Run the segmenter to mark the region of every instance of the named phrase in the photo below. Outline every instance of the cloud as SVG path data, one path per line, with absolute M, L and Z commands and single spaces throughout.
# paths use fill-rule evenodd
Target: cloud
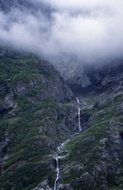
M 24 6 L 20 8 L 19 6 L 10 8 L 12 9 L 7 13 L 3 11 L 0 12 L 0 43 L 6 43 L 15 47 L 16 48 L 20 48 L 37 54 L 41 56 L 48 57 L 57 56 L 64 53 L 69 55 L 73 55 L 77 57 L 82 61 L 85 60 L 94 60 L 99 58 L 122 57 L 123 45 L 123 13 L 122 9 L 123 5 L 123 0 L 92 0 L 82 0 L 84 1 L 78 0 L 74 1 L 74 0 L 58 0 L 35 0 L 35 8 L 33 11 L 34 1 L 30 0 L 25 1 L 32 3 L 32 5 L 29 10 L 28 7 Z

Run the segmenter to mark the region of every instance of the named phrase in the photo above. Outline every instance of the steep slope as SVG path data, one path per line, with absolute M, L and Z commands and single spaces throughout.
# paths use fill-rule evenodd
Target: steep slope
M 122 79 L 122 71 L 121 69 L 118 75 L 118 72 L 114 72 L 115 76 L 108 85 L 110 89 L 110 93 L 105 93 L 108 91 L 103 90 L 103 94 L 99 95 L 88 95 L 83 98 L 81 96 L 81 125 L 84 131 L 72 140 L 67 143 L 65 150 L 66 158 L 60 161 L 61 169 L 61 179 L 59 183 L 59 189 L 79 190 L 88 190 L 92 189 L 99 190 L 123 190 L 123 104 L 122 106 L 123 98 L 123 90 L 121 85 Z M 113 91 L 112 85 L 115 81 L 116 86 Z M 87 106 L 84 109 L 84 101 L 86 101 Z M 117 66 L 114 70 L 118 70 Z
M 32 189 L 45 179 L 50 186 L 53 187 L 55 176 L 55 170 L 54 155 L 58 145 L 69 137 L 71 133 L 77 130 L 76 117 L 77 112 L 75 108 L 68 103 L 72 100 L 72 93 L 58 73 L 48 62 L 40 60 L 32 55 L 16 52 L 9 50 L 1 49 L 0 58 L 0 135 L 0 185 L 3 190 L 14 189 Z
M 63 57 L 61 63 L 60 60 L 58 65 L 57 63 L 57 68 L 63 77 L 69 85 L 74 93 L 80 94 L 81 95 L 94 92 L 95 93 L 100 93 L 108 91 L 109 92 L 115 91 L 118 86 L 122 87 L 123 71 L 123 60 L 121 59 L 113 59 L 98 60 L 93 63 L 94 62 L 91 63 L 81 62 L 74 58 L 68 57 L 68 59 Z
M 64 145 L 59 158 L 59 178 L 55 187 L 60 190 L 88 190 L 92 189 L 99 190 L 122 190 L 123 186 L 123 127 L 122 123 L 123 119 L 123 108 L 122 103 L 123 99 L 122 76 L 122 61 L 118 62 L 120 64 L 114 64 L 93 69 L 87 70 L 91 83 L 89 90 L 87 86 L 85 93 L 79 92 L 79 100 L 75 101 L 72 93 L 58 72 L 47 62 L 39 59 L 33 55 L 22 52 L 14 51 L 10 49 L 1 48 L 0 53 L 0 140 L 0 185 L 3 190 L 13 189 L 17 190 L 21 189 L 26 190 L 37 190 L 42 188 L 42 190 L 52 190 L 56 179 L 56 158 L 58 151 L 58 147 L 64 142 L 69 139 Z M 78 133 L 79 129 L 79 118 L 81 123 L 82 132 Z M 97 75 L 100 76 L 100 81 L 93 80 Z M 82 108 L 79 113 L 78 108 Z
M 123 96 L 123 60 L 101 60 L 91 65 L 78 62 L 76 56 L 69 57 L 64 54 L 52 61 L 57 67 L 71 89 L 71 91 L 58 72 L 46 61 L 39 59 L 33 55 L 23 52 L 19 52 L 1 47 L 0 50 L 0 190 L 91 190 L 123 190 Z M 54 8 L 46 5 L 45 3 L 39 4 L 29 0 L 0 0 L 0 13 L 6 17 L 6 22 L 2 27 L 7 31 L 12 26 L 17 23 L 24 23 L 26 15 L 35 15 L 37 19 L 39 15 L 43 18 L 53 19 L 52 12 Z M 73 97 L 73 93 L 80 98 L 76 101 Z M 47 30 L 44 26 L 43 33 Z
M 58 64 L 58 69 L 65 78 L 67 82 L 70 86 L 72 91 L 79 96 L 79 100 L 81 109 L 81 126 L 83 130 L 80 134 L 73 139 L 67 143 L 64 149 L 63 154 L 64 159 L 62 159 L 62 154 L 60 159 L 59 159 L 61 171 L 60 170 L 61 175 L 60 177 L 58 189 L 63 190 L 88 190 L 92 189 L 97 190 L 123 190 L 123 122 L 123 104 L 122 106 L 123 98 L 123 59 L 115 59 L 113 60 L 105 60 L 89 65 L 78 63 L 78 67 L 72 66 L 71 62 L 63 62 L 62 67 Z

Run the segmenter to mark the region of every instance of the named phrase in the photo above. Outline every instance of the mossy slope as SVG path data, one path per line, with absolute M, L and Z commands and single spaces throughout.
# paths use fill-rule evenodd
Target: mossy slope
M 69 155 L 61 164 L 63 168 L 61 172 L 62 176 L 61 183 L 66 184 L 70 184 L 71 188 L 75 190 L 83 190 L 81 189 L 88 190 L 93 189 L 97 190 L 108 189 L 123 189 L 123 172 L 122 174 L 123 168 L 123 123 L 122 125 L 123 117 L 123 111 L 122 107 L 123 95 L 121 91 L 117 93 L 112 95 L 106 100 L 102 103 L 98 103 L 98 105 L 89 109 L 86 109 L 82 111 L 84 114 L 91 114 L 87 124 L 87 129 L 82 132 L 79 136 L 72 140 L 65 146 L 68 151 Z
M 53 155 L 58 145 L 66 139 L 67 139 L 70 134 L 70 125 L 68 120 L 70 120 L 70 114 L 66 117 L 66 113 L 69 109 L 69 113 L 74 111 L 69 106 L 67 107 L 63 105 L 72 98 L 72 94 L 57 71 L 48 63 L 44 61 L 42 61 L 31 55 L 23 54 L 25 55 L 13 56 L 15 55 L 7 56 L 1 56 L 0 59 L 0 135 L 0 151 L 1 155 L 0 157 L 1 161 L 0 168 L 0 187 L 4 190 L 12 189 L 19 190 L 21 189 L 26 190 L 31 189 L 46 178 L 48 180 L 48 184 L 52 187 L 54 182 L 55 176 L 54 162 Z

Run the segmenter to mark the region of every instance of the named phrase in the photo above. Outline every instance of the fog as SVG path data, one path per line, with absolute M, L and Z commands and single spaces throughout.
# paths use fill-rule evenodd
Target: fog
M 30 52 L 35 53 L 42 57 L 49 58 L 65 54 L 69 56 L 74 56 L 81 60 L 85 60 L 89 61 L 98 59 L 103 58 L 115 58 L 123 56 L 123 0 L 74 0 L 58 0 L 34 0 L 36 1 L 28 0 L 24 0 L 33 4 L 29 9 L 28 5 L 20 6 L 12 6 L 10 10 L 6 12 L 1 9 L 0 14 L 0 44 L 7 44 L 15 48 L 26 50 Z M 35 7 L 33 11 L 33 6 Z

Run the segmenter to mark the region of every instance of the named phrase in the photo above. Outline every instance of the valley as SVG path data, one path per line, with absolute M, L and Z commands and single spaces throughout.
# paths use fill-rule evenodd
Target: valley
M 98 1 L 85 0 L 81 1 L 47 0 L 0 0 L 0 190 L 123 190 L 123 56 L 122 27 L 123 13 L 122 9 L 123 5 L 122 1 L 118 0 Z
M 41 189 L 48 190 L 81 190 L 98 189 L 96 190 L 111 189 L 122 189 L 122 163 L 123 159 L 122 142 L 122 102 L 123 98 L 122 85 L 122 72 L 113 72 L 113 80 L 108 84 L 110 88 L 105 88 L 100 93 L 94 89 L 89 90 L 87 94 L 79 91 L 78 98 L 70 89 L 59 73 L 49 63 L 39 59 L 34 56 L 15 52 L 12 49 L 11 53 L 2 54 L 0 59 L 1 75 L 0 96 L 1 100 L 0 109 L 0 116 L 1 120 L 0 124 L 1 138 L 0 148 L 1 152 L 1 170 L 0 183 L 3 190 L 13 189 L 17 190 L 21 189 L 28 190 L 32 189 L 37 190 Z M 108 78 L 112 77 L 111 67 L 109 71 L 102 79 Z

